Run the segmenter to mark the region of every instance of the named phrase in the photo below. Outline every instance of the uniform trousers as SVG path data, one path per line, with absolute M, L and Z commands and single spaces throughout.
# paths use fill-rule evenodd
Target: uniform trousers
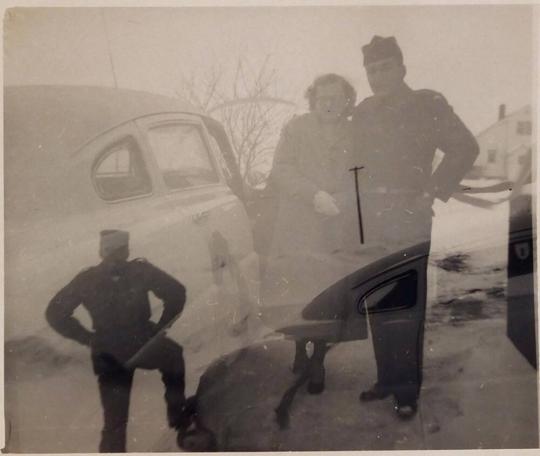
M 432 212 L 428 206 L 421 211 L 414 209 L 414 201 L 406 196 L 383 195 L 378 198 L 372 198 L 369 202 L 382 210 L 370 212 L 377 214 L 372 220 L 377 228 L 380 239 L 391 251 L 397 251 L 427 241 L 426 256 L 418 273 L 417 280 L 419 281 L 415 306 L 399 310 L 401 303 L 398 296 L 395 303 L 397 310 L 369 313 L 369 319 L 377 368 L 377 388 L 392 394 L 400 405 L 414 405 L 418 399 L 422 382 L 423 348 L 427 290 L 427 258 L 431 241 Z
M 418 398 L 422 381 L 423 347 L 425 311 L 425 300 L 419 299 L 415 309 L 407 310 L 390 311 L 370 314 L 369 319 L 377 368 L 377 388 L 392 394 L 400 405 L 415 404 Z
M 182 347 L 169 338 L 164 337 L 153 341 L 144 354 L 135 364 L 128 369 L 112 355 L 103 350 L 92 350 L 92 359 L 94 372 L 98 378 L 100 397 L 104 415 L 104 421 L 99 448 L 99 452 L 126 452 L 126 436 L 130 398 L 134 372 L 136 368 L 160 371 L 165 390 L 164 396 L 167 407 L 168 425 L 174 428 L 182 424 L 182 416 L 185 403 L 185 370 Z

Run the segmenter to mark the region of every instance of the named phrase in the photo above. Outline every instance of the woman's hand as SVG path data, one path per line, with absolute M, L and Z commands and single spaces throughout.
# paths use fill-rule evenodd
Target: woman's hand
M 337 216 L 340 212 L 335 200 L 331 195 L 324 191 L 319 191 L 314 195 L 313 202 L 314 206 L 317 213 L 328 216 Z

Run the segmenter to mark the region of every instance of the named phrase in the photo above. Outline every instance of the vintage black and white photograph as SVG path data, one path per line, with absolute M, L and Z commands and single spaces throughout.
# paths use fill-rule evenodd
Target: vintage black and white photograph
M 14 6 L 4 10 L 4 381 L 5 453 L 38 453 L 522 449 L 539 447 L 536 275 L 536 80 L 539 6 L 532 4 L 324 4 L 306 3 L 171 5 L 113 3 L 109 6 Z

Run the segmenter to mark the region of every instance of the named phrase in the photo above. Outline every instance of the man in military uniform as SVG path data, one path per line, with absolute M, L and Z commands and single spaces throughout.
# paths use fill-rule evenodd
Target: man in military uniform
M 129 260 L 129 233 L 117 230 L 106 230 L 101 232 L 100 245 L 101 264 L 81 272 L 51 300 L 46 311 L 46 318 L 52 328 L 62 335 L 90 347 L 94 371 L 98 378 L 100 395 L 104 413 L 104 424 L 99 448 L 100 452 L 126 452 L 126 433 L 130 393 L 135 368 L 160 370 L 165 388 L 168 422 L 171 427 L 180 430 L 186 425 L 184 415 L 185 398 L 184 394 L 185 378 L 182 347 L 163 335 L 163 330 L 182 312 L 186 295 L 184 286 L 175 279 L 143 259 Z M 157 324 L 150 321 L 151 313 L 148 295 L 150 291 L 163 301 L 163 312 Z M 94 331 L 87 330 L 72 314 L 80 304 L 90 313 Z
M 360 189 L 367 244 L 377 244 L 394 251 L 426 241 L 428 251 L 431 237 L 432 205 L 435 198 L 446 202 L 457 189 L 460 182 L 474 162 L 478 154 L 478 146 L 476 140 L 441 94 L 430 90 L 412 90 L 404 81 L 406 73 L 402 53 L 394 37 L 384 38 L 375 36 L 369 44 L 363 47 L 364 65 L 373 96 L 366 98 L 354 109 L 353 120 L 356 160 L 365 167 L 360 178 Z M 394 395 L 396 412 L 404 419 L 415 415 L 422 377 L 422 362 L 425 304 L 423 309 L 408 313 L 393 312 L 375 313 L 369 316 L 377 365 L 377 381 L 373 387 L 360 395 L 361 401 L 371 401 Z M 444 153 L 444 158 L 433 173 L 432 166 L 437 148 Z

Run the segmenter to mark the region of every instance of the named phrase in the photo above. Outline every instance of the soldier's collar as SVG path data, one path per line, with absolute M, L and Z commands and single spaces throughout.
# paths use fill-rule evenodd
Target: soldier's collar
M 375 97 L 380 105 L 384 106 L 393 107 L 398 107 L 408 102 L 410 98 L 414 91 L 404 82 L 398 89 L 391 94 L 377 97 Z

